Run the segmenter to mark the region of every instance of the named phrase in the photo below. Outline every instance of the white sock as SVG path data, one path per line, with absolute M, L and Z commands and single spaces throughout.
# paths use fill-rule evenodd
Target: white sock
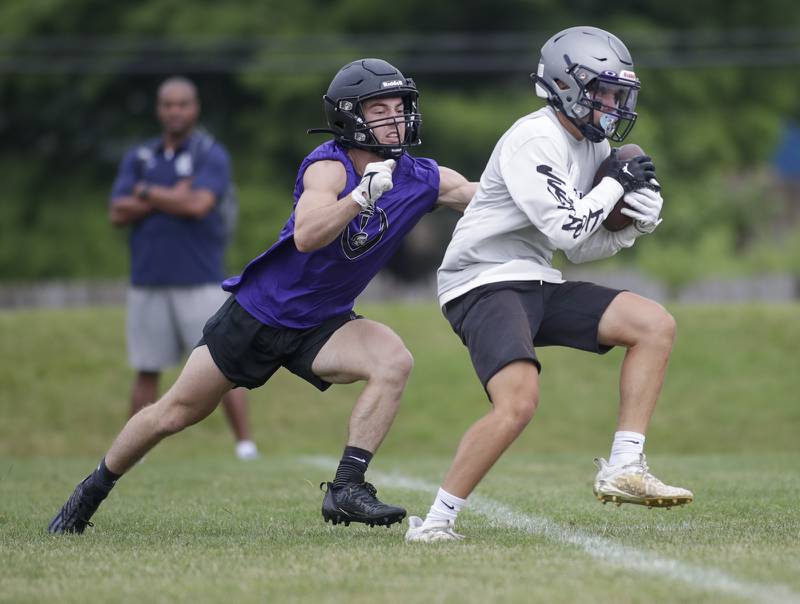
M 431 521 L 455 520 L 459 512 L 466 503 L 466 500 L 451 494 L 440 487 L 434 502 L 427 515 L 425 521 L 427 523 Z
M 259 453 L 256 445 L 253 441 L 247 440 L 242 440 L 237 442 L 236 449 L 236 455 L 241 460 L 252 460 L 259 457 Z
M 626 431 L 617 431 L 615 433 L 610 456 L 608 461 L 609 465 L 624 465 L 638 460 L 640 455 L 643 451 L 643 447 L 645 439 L 644 435 L 636 432 Z

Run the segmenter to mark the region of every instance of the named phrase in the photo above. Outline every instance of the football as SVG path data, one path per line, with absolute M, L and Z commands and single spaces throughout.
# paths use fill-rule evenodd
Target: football
M 608 231 L 618 231 L 632 224 L 633 220 L 629 217 L 621 213 L 622 209 L 629 206 L 621 198 L 614 207 L 602 224 Z M 626 144 L 618 147 L 618 157 L 622 160 L 629 159 L 639 155 L 646 155 L 642 148 L 635 144 Z M 610 161 L 610 156 L 602 162 L 597 171 L 592 185 L 594 188 L 607 174 Z

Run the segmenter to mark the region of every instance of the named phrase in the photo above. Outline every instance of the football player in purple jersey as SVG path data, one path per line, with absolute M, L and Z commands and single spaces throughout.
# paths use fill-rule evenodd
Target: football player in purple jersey
M 362 59 L 345 65 L 335 76 L 323 98 L 328 127 L 322 131 L 334 136 L 311 152 L 300 165 L 294 192 L 295 206 L 277 241 L 222 287 L 233 294 L 206 324 L 203 335 L 173 387 L 162 398 L 130 419 L 93 473 L 81 482 L 48 527 L 51 533 L 82 532 L 119 477 L 127 471 L 159 441 L 209 416 L 225 393 L 236 386 L 261 387 L 281 365 L 323 391 L 333 384 L 365 382 L 349 420 L 347 441 L 333 481 L 325 484 L 322 512 L 325 521 L 388 526 L 405 518 L 405 509 L 379 501 L 374 487 L 364 479 L 367 467 L 393 422 L 414 361 L 401 339 L 386 325 L 356 315 L 353 311 L 355 299 L 396 251 L 404 237 L 425 214 L 441 206 L 463 211 L 478 186 L 454 171 L 408 153 L 408 148 L 420 144 L 421 117 L 415 83 L 383 59 Z

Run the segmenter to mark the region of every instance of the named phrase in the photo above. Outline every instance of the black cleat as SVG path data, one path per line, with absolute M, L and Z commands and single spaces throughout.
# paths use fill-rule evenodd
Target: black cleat
M 334 488 L 331 482 L 319 484 L 321 489 L 326 485 L 326 492 L 322 507 L 322 514 L 325 522 L 331 521 L 335 525 L 343 522 L 347 526 L 352 522 L 364 523 L 370 526 L 388 526 L 402 521 L 406 514 L 406 510 L 400 507 L 385 504 L 376 498 L 376 488 L 368 482 L 354 483 L 338 488 Z
M 79 483 L 70 497 L 48 526 L 48 532 L 53 534 L 70 533 L 82 534 L 87 526 L 93 526 L 90 520 L 107 494 L 99 493 L 88 484 L 91 479 L 91 475 Z

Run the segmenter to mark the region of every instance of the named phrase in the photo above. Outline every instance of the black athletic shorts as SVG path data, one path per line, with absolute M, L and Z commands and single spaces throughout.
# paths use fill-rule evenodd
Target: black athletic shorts
M 485 389 L 489 380 L 501 369 L 513 361 L 525 359 L 532 361 L 541 373 L 541 365 L 536 355 L 535 346 L 559 345 L 602 354 L 613 348 L 598 343 L 598 328 L 601 317 L 613 299 L 622 291 L 584 282 L 547 283 L 536 280 L 493 283 L 481 286 L 447 303 L 444 308 L 444 314 L 469 351 L 476 372 Z
M 275 328 L 264 324 L 252 316 L 237 302 L 232 294 L 223 305 L 207 322 L 203 329 L 203 336 L 197 346 L 206 345 L 215 363 L 226 378 L 237 386 L 242 386 L 252 389 L 262 385 L 282 366 L 324 392 L 331 384 L 313 373 L 311 367 L 318 353 L 334 332 L 347 322 L 361 317 L 352 312 L 334 317 L 315 327 L 305 329 Z

